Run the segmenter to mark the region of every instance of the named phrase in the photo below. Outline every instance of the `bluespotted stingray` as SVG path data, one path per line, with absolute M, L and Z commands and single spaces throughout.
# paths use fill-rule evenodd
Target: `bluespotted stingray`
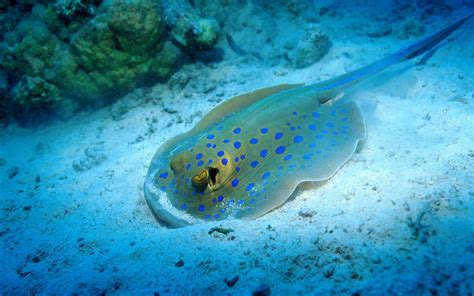
M 299 184 L 306 181 L 323 181 L 334 175 L 339 168 L 351 158 L 360 142 L 366 138 L 366 129 L 363 116 L 357 104 L 346 97 L 355 84 L 380 72 L 390 66 L 429 53 L 433 50 L 454 31 L 468 20 L 468 16 L 441 30 L 370 65 L 323 82 L 305 86 L 300 84 L 285 84 L 261 89 L 228 99 L 204 116 L 194 128 L 169 140 L 159 148 L 151 162 L 144 186 L 146 200 L 159 221 L 173 227 L 177 227 L 209 220 L 220 220 L 232 218 L 253 219 L 263 215 L 281 205 L 287 200 Z

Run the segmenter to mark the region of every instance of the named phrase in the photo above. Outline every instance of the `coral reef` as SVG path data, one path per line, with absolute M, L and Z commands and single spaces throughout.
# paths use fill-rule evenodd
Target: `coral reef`
M 4 67 L 8 74 L 14 77 L 18 77 L 23 75 L 32 76 L 36 76 L 47 77 L 47 70 L 54 66 L 56 56 L 55 52 L 57 47 L 57 41 L 51 34 L 46 26 L 42 22 L 29 20 L 22 21 L 14 31 L 7 33 L 5 37 L 6 41 L 6 47 L 3 53 Z
M 1 70 L 5 71 L 7 94 L 1 97 L 7 107 L 1 107 L 4 114 L 10 105 L 23 111 L 36 109 L 49 110 L 48 104 L 56 104 L 62 100 L 73 100 L 75 106 L 83 107 L 98 106 L 110 103 L 120 95 L 136 87 L 165 79 L 174 72 L 181 57 L 192 52 L 211 49 L 216 43 L 220 35 L 219 23 L 212 19 L 198 17 L 196 12 L 190 7 L 180 13 L 181 17 L 165 22 L 166 16 L 161 1 L 149 0 L 137 1 L 115 0 L 108 1 L 92 0 L 58 0 L 46 5 L 37 4 L 33 1 L 18 1 L 16 6 L 10 7 L 0 4 L 0 18 L 6 21 L 1 23 L 2 41 L 0 47 Z
M 171 72 L 175 63 L 180 55 L 179 50 L 170 43 L 166 43 L 163 37 L 164 25 L 161 10 L 155 1 L 143 1 L 139 4 L 117 1 L 107 7 L 106 12 L 97 16 L 78 31 L 76 35 L 72 40 L 61 64 L 60 71 L 62 79 L 59 83 L 67 95 L 92 100 L 114 94 L 135 87 L 143 82 L 145 78 L 150 77 L 157 79 L 167 77 Z

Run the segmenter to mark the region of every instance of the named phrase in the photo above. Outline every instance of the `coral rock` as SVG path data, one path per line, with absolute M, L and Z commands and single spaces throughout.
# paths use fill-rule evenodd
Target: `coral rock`
M 60 83 L 68 95 L 81 98 L 89 98 L 94 100 L 101 97 L 128 90 L 142 83 L 148 78 L 158 79 L 168 76 L 171 72 L 180 54 L 179 50 L 171 44 L 165 43 L 162 34 L 164 27 L 160 6 L 154 1 L 129 2 L 121 1 L 116 1 L 106 8 L 104 13 L 97 16 L 78 32 L 69 47 L 69 54 L 63 57 L 61 73 L 63 78 Z
M 194 15 L 189 13 L 185 13 L 179 17 L 171 33 L 174 39 L 180 44 L 188 50 L 192 51 L 195 50 L 203 50 L 211 48 L 218 40 L 220 33 L 220 28 L 217 22 L 213 19 L 201 19 Z
M 13 98 L 16 103 L 21 106 L 25 109 L 36 108 L 46 106 L 51 106 L 55 102 L 60 101 L 59 90 L 56 86 L 45 81 L 41 78 L 37 77 L 33 77 L 25 76 L 15 87 L 13 93 L 14 94 Z
M 303 37 L 294 50 L 289 54 L 289 58 L 292 64 L 296 68 L 304 68 L 309 66 L 322 59 L 328 52 L 331 46 L 331 41 L 330 43 L 329 37 L 322 32 L 318 26 L 312 26 L 307 28 Z

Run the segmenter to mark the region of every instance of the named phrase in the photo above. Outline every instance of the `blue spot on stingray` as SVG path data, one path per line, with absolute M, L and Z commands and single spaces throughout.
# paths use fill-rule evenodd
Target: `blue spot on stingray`
M 213 204 L 216 204 L 217 201 L 216 198 L 213 198 L 212 201 Z
M 279 132 L 277 132 L 274 137 L 276 139 L 274 140 L 278 140 L 281 139 L 283 137 L 283 133 Z
M 224 151 L 218 151 L 217 154 L 218 157 L 222 157 L 224 155 Z
M 240 171 L 240 167 L 236 167 L 235 171 L 238 172 Z
M 310 143 L 308 147 L 311 148 L 315 148 L 316 146 L 316 144 L 314 143 Z
M 205 210 L 205 206 L 204 205 L 200 205 L 199 207 L 199 211 L 202 212 L 206 211 Z
M 207 139 L 212 139 L 216 136 L 213 134 L 209 134 L 207 137 Z
M 289 126 L 292 124 L 289 122 L 287 122 L 286 125 Z
M 337 136 L 335 135 L 338 135 L 338 133 L 339 132 L 335 131 L 334 130 L 333 135 Z
M 210 219 L 211 216 L 208 214 L 203 218 L 206 220 Z
M 215 214 L 214 217 L 216 219 L 220 218 L 219 217 L 219 214 Z
M 239 161 L 239 157 L 235 157 L 234 161 L 237 162 Z
M 235 179 L 231 182 L 231 184 L 233 187 L 237 187 L 239 183 L 239 179 L 237 178 Z
M 308 128 L 313 131 L 317 130 L 316 129 L 316 125 L 315 124 L 312 124 L 308 125 Z
M 296 128 L 293 126 L 291 126 L 290 129 L 290 131 L 294 131 Z
M 204 161 L 202 161 L 202 160 L 198 162 L 197 165 L 198 167 L 203 165 Z
M 331 115 L 334 116 L 336 115 L 336 110 L 334 109 L 331 110 Z
M 251 167 L 256 168 L 254 167 L 258 166 L 259 162 L 255 160 L 256 161 L 252 161 L 251 163 Z
M 217 130 L 221 130 L 224 128 L 222 127 L 224 126 L 220 125 L 215 129 Z
M 257 138 L 253 138 L 251 139 L 250 140 L 250 144 L 257 144 L 258 143 L 258 139 Z
M 218 202 L 222 202 L 224 198 L 222 195 L 219 195 L 218 198 Z
M 246 156 L 244 155 L 246 154 L 243 154 L 239 157 L 243 160 L 244 160 Z
M 215 144 L 213 144 L 212 147 L 214 149 L 218 146 Z
M 229 139 L 225 139 L 224 138 L 223 143 L 228 143 L 231 141 Z
M 207 143 L 206 146 L 207 148 L 211 148 L 212 144 L 211 143 Z
M 246 191 L 251 191 L 253 189 L 254 185 L 254 183 L 249 183 L 246 187 Z
M 295 116 L 299 114 L 297 112 L 293 112 L 293 116 L 294 114 Z
M 325 125 L 329 128 L 333 128 L 334 126 L 335 125 L 331 122 L 329 122 Z
M 239 149 L 241 147 L 241 143 L 237 141 L 235 143 L 234 141 L 234 145 L 233 143 L 235 149 Z
M 263 180 L 267 179 L 270 175 L 270 172 L 266 171 L 268 172 L 265 172 L 262 176 L 262 180 Z
M 303 137 L 299 135 L 298 135 L 296 136 L 295 136 L 293 140 L 294 140 L 294 143 L 299 143 L 303 141 Z
M 244 200 L 238 200 L 238 205 L 241 206 L 244 204 Z
M 228 161 L 226 158 L 223 158 L 221 161 L 223 165 L 227 165 Z
M 292 156 L 293 155 L 289 154 L 285 156 L 284 159 L 286 161 L 292 158 Z
M 165 192 L 166 190 L 166 186 L 163 185 L 160 189 L 161 189 L 161 191 Z
M 212 163 L 214 161 L 211 159 L 209 159 L 207 165 L 208 163 L 208 165 Z
M 189 163 L 187 164 L 186 165 L 186 170 L 189 170 L 191 166 L 191 164 Z
M 237 127 L 239 128 L 235 128 L 233 131 L 234 134 L 240 134 L 241 130 L 241 128 Z
M 220 211 L 221 213 L 225 213 L 226 209 L 224 208 L 223 207 Z
M 199 154 L 195 154 L 197 155 L 195 156 L 197 160 L 201 159 L 203 155 L 201 154 L 203 153 L 197 153 Z
M 166 179 L 168 176 L 168 172 L 167 172 L 160 174 L 160 178 Z
M 320 118 L 320 114 L 317 112 L 312 112 L 312 116 L 315 118 Z
M 181 206 L 181 207 L 184 211 L 187 207 L 187 206 L 184 202 Z
M 321 130 L 322 135 L 323 134 L 327 134 L 329 132 L 326 130 Z
M 231 199 L 230 201 L 229 199 L 228 206 L 232 206 L 234 203 L 234 199 Z
M 267 155 L 267 150 L 266 149 L 262 149 L 260 152 L 260 156 L 263 158 L 265 158 Z
M 320 140 L 324 138 L 323 137 L 322 135 L 317 135 L 316 138 Z
M 286 148 L 284 147 L 286 146 L 279 146 L 275 151 L 276 154 L 280 154 L 284 152 Z
M 263 128 L 260 130 L 262 134 L 264 134 L 268 133 L 268 128 Z

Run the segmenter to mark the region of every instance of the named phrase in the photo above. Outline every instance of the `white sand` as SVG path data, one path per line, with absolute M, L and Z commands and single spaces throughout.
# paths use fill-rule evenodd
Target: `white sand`
M 136 90 L 110 107 L 80 114 L 70 121 L 32 130 L 11 126 L 0 135 L 0 157 L 8 162 L 0 168 L 0 241 L 2 252 L 0 259 L 0 294 L 128 293 L 141 294 L 250 294 L 261 284 L 268 284 L 274 295 L 307 294 L 330 292 L 409 293 L 421 288 L 426 292 L 465 294 L 474 292 L 474 48 L 472 20 L 461 39 L 442 47 L 425 66 L 411 68 L 382 85 L 358 93 L 368 122 L 368 138 L 362 150 L 325 184 L 305 186 L 284 206 L 255 221 L 229 221 L 196 225 L 178 229 L 166 229 L 156 222 L 144 200 L 143 183 L 149 162 L 157 148 L 166 140 L 189 129 L 220 100 L 235 94 L 270 85 L 291 82 L 315 82 L 357 67 L 381 57 L 414 40 L 400 40 L 393 36 L 372 39 L 360 33 L 360 27 L 371 22 L 353 17 L 323 19 L 322 26 L 335 22 L 327 28 L 333 42 L 330 52 L 322 61 L 301 71 L 278 66 L 271 67 L 251 58 L 241 58 L 230 52 L 224 42 L 218 45 L 226 50 L 225 62 L 208 66 L 200 64 L 184 66 L 170 81 L 189 75 L 190 79 L 183 91 L 166 85 Z M 440 17 L 430 19 L 426 31 L 431 32 L 450 22 Z M 216 224 L 235 230 L 228 235 L 207 233 Z M 235 287 L 228 287 L 223 280 L 239 275 Z M 18 175 L 9 180 L 8 171 L 16 165 L 19 169 Z M 217 87 L 206 93 L 202 92 L 209 81 Z M 174 266 L 180 259 L 185 263 L 182 267 Z

